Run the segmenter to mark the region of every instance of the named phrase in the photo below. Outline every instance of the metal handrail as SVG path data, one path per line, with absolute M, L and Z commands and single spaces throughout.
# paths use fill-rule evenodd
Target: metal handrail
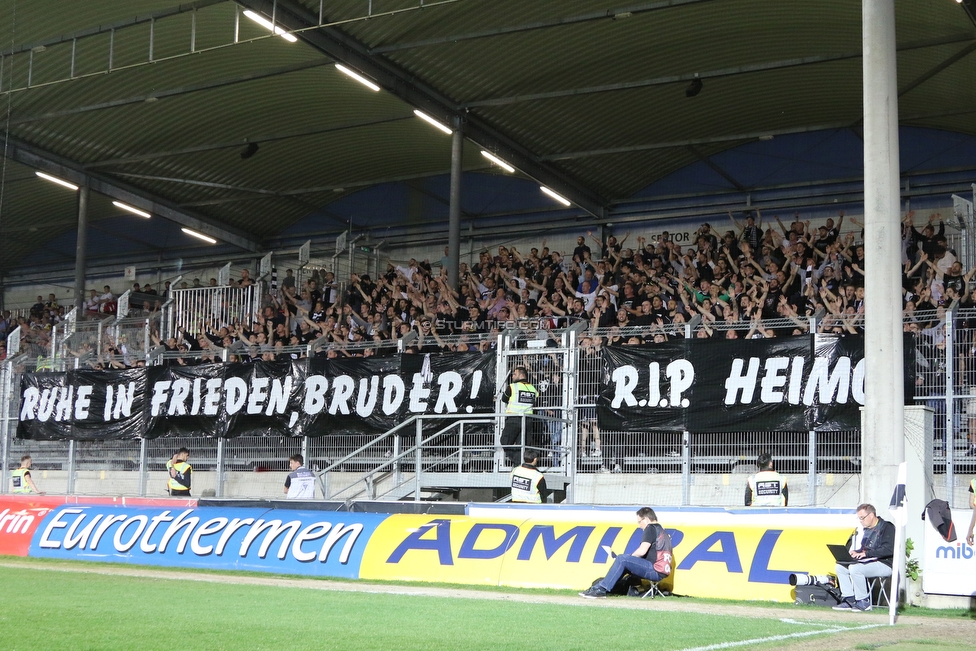
M 375 485 L 375 476 L 383 472 L 388 468 L 394 469 L 401 460 L 411 455 L 415 455 L 433 440 L 448 433 L 455 428 L 466 424 L 495 422 L 500 417 L 509 417 L 513 415 L 500 412 L 471 415 L 459 418 L 455 415 L 415 415 L 392 429 L 325 468 L 315 471 L 326 500 L 332 499 L 357 486 L 358 482 L 349 485 L 333 493 L 329 492 L 325 478 L 328 473 L 351 460 L 360 453 L 373 447 L 401 429 L 425 420 L 434 420 L 451 419 L 449 424 L 428 435 L 408 448 L 392 455 L 360 478 L 366 485 L 367 494 L 371 492 L 371 487 Z M 569 419 L 532 414 L 524 414 L 519 416 L 523 421 L 530 419 L 546 422 L 555 422 L 570 423 Z M 414 478 L 402 481 L 383 493 L 380 497 L 388 495 L 401 486 L 416 479 L 423 471 L 419 466 L 414 469 Z M 463 448 L 459 449 L 439 459 L 437 463 L 443 463 L 455 458 L 462 458 Z M 523 425 L 520 446 L 525 447 L 525 429 Z M 478 447 L 495 449 L 496 445 Z M 568 446 L 557 446 L 562 449 L 568 449 Z

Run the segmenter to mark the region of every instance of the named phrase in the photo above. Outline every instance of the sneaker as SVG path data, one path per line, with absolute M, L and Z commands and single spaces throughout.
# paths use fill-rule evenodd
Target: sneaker
M 853 611 L 853 604 L 855 603 L 853 597 L 846 597 L 841 603 L 833 607 L 833 610 L 842 611 Z
M 856 601 L 852 606 L 852 610 L 857 611 L 866 612 L 872 610 L 872 606 L 871 602 L 869 598 Z
M 971 445 L 969 449 L 965 454 L 964 456 L 968 457 L 972 457 L 976 456 L 976 445 Z
M 618 463 L 619 464 L 614 464 L 612 471 L 614 473 L 621 473 L 622 471 L 621 465 Z
M 392 451 L 388 450 L 384 453 L 383 457 L 388 458 L 392 457 Z
M 593 586 L 583 592 L 579 592 L 579 596 L 590 599 L 599 599 L 607 597 L 607 592 L 602 588 L 598 586 Z
M 676 458 L 681 456 L 680 452 L 679 452 L 675 450 L 671 450 L 666 453 L 666 457 Z
M 592 457 L 596 457 L 597 458 L 602 457 L 602 452 L 600 449 L 596 449 L 592 451 L 590 456 Z
M 596 471 L 600 474 L 606 474 L 610 472 L 611 471 L 604 466 L 600 466 L 598 470 Z

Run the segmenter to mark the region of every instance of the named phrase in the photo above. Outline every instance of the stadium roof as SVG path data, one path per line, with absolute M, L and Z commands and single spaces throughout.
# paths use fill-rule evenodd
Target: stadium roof
M 307 236 L 329 238 L 351 227 L 354 233 L 414 227 L 444 233 L 452 138 L 415 116 L 416 108 L 451 126 L 461 121 L 466 137 L 464 219 L 475 224 L 545 222 L 555 214 L 605 222 L 627 201 L 656 194 L 648 188 L 702 192 L 710 188 L 744 191 L 772 184 L 785 166 L 803 159 L 806 169 L 786 182 L 859 178 L 858 132 L 861 115 L 861 3 L 842 0 L 768 2 L 761 0 L 660 0 L 651 2 L 480 0 L 205 0 L 15 1 L 0 6 L 0 73 L 5 155 L 0 194 L 0 275 L 28 265 L 73 265 L 77 206 L 76 194 L 34 176 L 37 169 L 91 186 L 89 249 L 93 257 L 256 252 Z M 899 116 L 915 171 L 976 170 L 976 32 L 969 1 L 926 0 L 897 3 Z M 274 20 L 295 43 L 244 17 L 244 9 Z M 575 203 L 566 210 L 538 191 L 542 183 Z M 147 209 L 155 216 L 148 221 L 121 211 L 112 200 Z M 338 62 L 382 87 L 375 92 L 342 73 Z M 480 154 L 486 148 L 518 169 L 509 175 Z M 210 248 L 180 231 L 184 227 L 213 236 L 220 243 Z

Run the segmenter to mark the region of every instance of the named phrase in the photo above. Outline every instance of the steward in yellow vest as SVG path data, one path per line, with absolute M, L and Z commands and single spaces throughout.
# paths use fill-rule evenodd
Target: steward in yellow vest
M 501 437 L 501 441 L 505 454 L 506 459 L 511 460 L 519 457 L 518 450 L 521 443 L 522 427 L 522 415 L 531 415 L 540 392 L 528 380 L 527 370 L 520 366 L 512 370 L 512 380 L 501 397 L 506 404 L 506 417 Z M 534 434 L 535 422 L 531 419 L 525 419 L 525 446 L 536 446 L 536 438 Z
M 42 494 L 37 488 L 31 476 L 30 470 L 32 465 L 32 459 L 30 455 L 24 455 L 21 460 L 21 467 L 12 471 L 12 492 L 16 494 Z
M 188 462 L 189 452 L 185 447 L 179 449 L 167 463 L 166 467 L 169 477 L 167 484 L 168 491 L 171 496 L 180 497 L 190 497 L 192 468 Z
M 543 473 L 537 469 L 538 453 L 534 450 L 526 450 L 523 464 L 513 469 L 510 474 L 511 498 L 512 503 L 542 503 L 548 497 L 549 491 L 546 485 Z

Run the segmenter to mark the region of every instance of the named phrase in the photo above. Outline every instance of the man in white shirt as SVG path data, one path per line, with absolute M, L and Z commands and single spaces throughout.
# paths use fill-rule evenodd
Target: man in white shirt
M 314 499 L 315 495 L 315 475 L 303 465 L 304 462 L 302 454 L 295 454 L 290 457 L 289 462 L 291 472 L 288 475 L 284 484 L 284 491 L 288 499 Z

